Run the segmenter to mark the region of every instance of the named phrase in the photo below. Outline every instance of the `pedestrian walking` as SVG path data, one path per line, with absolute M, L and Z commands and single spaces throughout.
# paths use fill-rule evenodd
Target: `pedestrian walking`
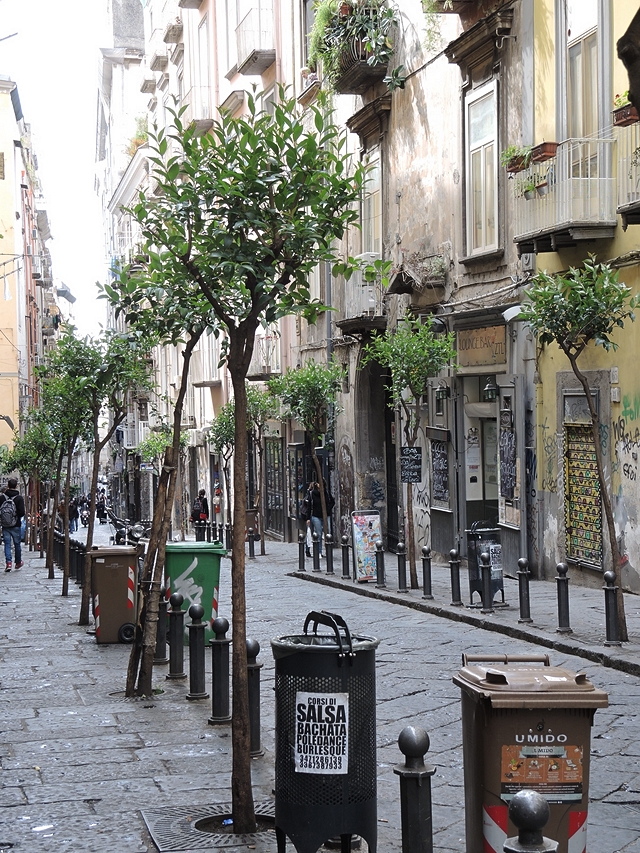
M 308 523 L 312 531 L 316 533 L 318 537 L 320 557 L 323 557 L 323 520 L 321 496 L 319 483 L 315 482 L 310 490 L 311 504 L 311 517 Z M 326 510 L 328 519 L 335 504 L 334 500 L 323 481 Z
M 208 521 L 209 515 L 209 510 L 207 497 L 204 489 L 202 489 L 198 492 L 198 496 L 194 500 L 192 506 L 190 518 L 192 523 L 204 521 L 204 522 Z
M 12 541 L 14 546 L 15 556 L 15 569 L 21 568 L 23 564 L 21 546 L 21 520 L 25 515 L 24 499 L 17 489 L 17 478 L 10 478 L 6 490 L 0 496 L 0 524 L 2 528 L 6 565 L 5 572 L 12 571 Z
M 69 530 L 71 534 L 77 531 L 78 527 L 79 510 L 75 499 L 71 499 L 69 503 Z

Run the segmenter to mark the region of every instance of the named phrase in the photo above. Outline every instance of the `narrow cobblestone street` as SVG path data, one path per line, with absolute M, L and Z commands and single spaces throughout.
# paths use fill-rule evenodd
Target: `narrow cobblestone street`
M 76 624 L 81 595 L 74 584 L 67 599 L 60 597 L 61 577 L 47 581 L 42 560 L 30 558 L 23 569 L 2 576 L 2 680 L 0 692 L 2 742 L 0 850 L 59 851 L 155 851 L 140 811 L 230 802 L 230 729 L 207 726 L 211 700 L 185 702 L 186 686 L 165 681 L 166 666 L 156 667 L 155 685 L 163 691 L 151 700 L 125 700 L 123 692 L 129 647 L 121 645 L 97 645 L 94 637 Z M 375 635 L 381 642 L 377 653 L 378 821 L 380 853 L 401 850 L 398 778 L 392 770 L 402 760 L 396 737 L 408 723 L 425 727 L 432 740 L 427 759 L 437 767 L 432 786 L 436 851 L 456 853 L 464 849 L 464 801 L 459 692 L 450 679 L 460 667 L 461 653 L 533 653 L 537 647 L 522 640 L 330 586 L 305 582 L 290 575 L 297 566 L 297 547 L 267 542 L 267 555 L 247 564 L 248 634 L 260 643 L 263 757 L 253 760 L 255 801 L 272 797 L 274 746 L 272 637 L 301 631 L 307 611 L 325 609 L 341 614 L 354 633 Z M 593 728 L 588 853 L 638 853 L 640 849 L 640 784 L 638 703 L 640 684 L 633 675 L 552 650 L 551 663 L 586 673 L 593 683 L 609 692 L 610 708 L 597 711 Z M 220 614 L 230 616 L 228 558 L 222 561 Z M 237 848 L 275 853 L 275 839 L 262 838 Z M 182 849 L 219 850 L 193 839 Z

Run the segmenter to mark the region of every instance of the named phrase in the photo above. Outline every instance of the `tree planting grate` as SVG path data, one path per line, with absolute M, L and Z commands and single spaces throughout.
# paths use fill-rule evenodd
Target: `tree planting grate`
M 265 834 L 275 836 L 275 830 L 246 834 L 238 834 L 222 832 L 217 833 L 199 830 L 196 824 L 215 817 L 225 818 L 231 816 L 231 804 L 226 803 L 206 806 L 184 807 L 169 807 L 162 809 L 146 809 L 140 812 L 150 834 L 160 853 L 178 853 L 184 851 L 233 849 L 235 847 L 242 847 L 265 838 Z M 271 822 L 275 822 L 275 807 L 272 801 L 268 800 L 255 805 L 256 818 Z

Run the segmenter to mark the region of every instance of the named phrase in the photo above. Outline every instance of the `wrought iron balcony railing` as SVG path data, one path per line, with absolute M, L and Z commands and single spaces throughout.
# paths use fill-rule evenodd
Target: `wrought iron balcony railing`
M 241 21 L 236 28 L 237 47 L 237 62 L 238 72 L 245 75 L 259 75 L 272 65 L 276 58 L 273 21 L 274 17 L 272 0 L 257 0 L 252 8 Z
M 616 192 L 613 157 L 614 140 L 610 138 L 573 138 L 559 144 L 555 157 L 541 164 L 534 164 L 514 176 L 515 216 L 514 240 L 518 245 L 520 253 L 556 251 L 559 247 L 574 245 L 581 240 L 608 239 L 612 237 L 616 224 Z

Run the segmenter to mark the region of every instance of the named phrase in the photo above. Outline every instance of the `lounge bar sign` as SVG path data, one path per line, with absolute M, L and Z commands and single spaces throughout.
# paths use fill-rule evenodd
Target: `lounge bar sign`
M 457 337 L 457 359 L 460 366 L 472 366 L 506 364 L 506 329 L 504 325 L 470 329 L 458 330 Z

